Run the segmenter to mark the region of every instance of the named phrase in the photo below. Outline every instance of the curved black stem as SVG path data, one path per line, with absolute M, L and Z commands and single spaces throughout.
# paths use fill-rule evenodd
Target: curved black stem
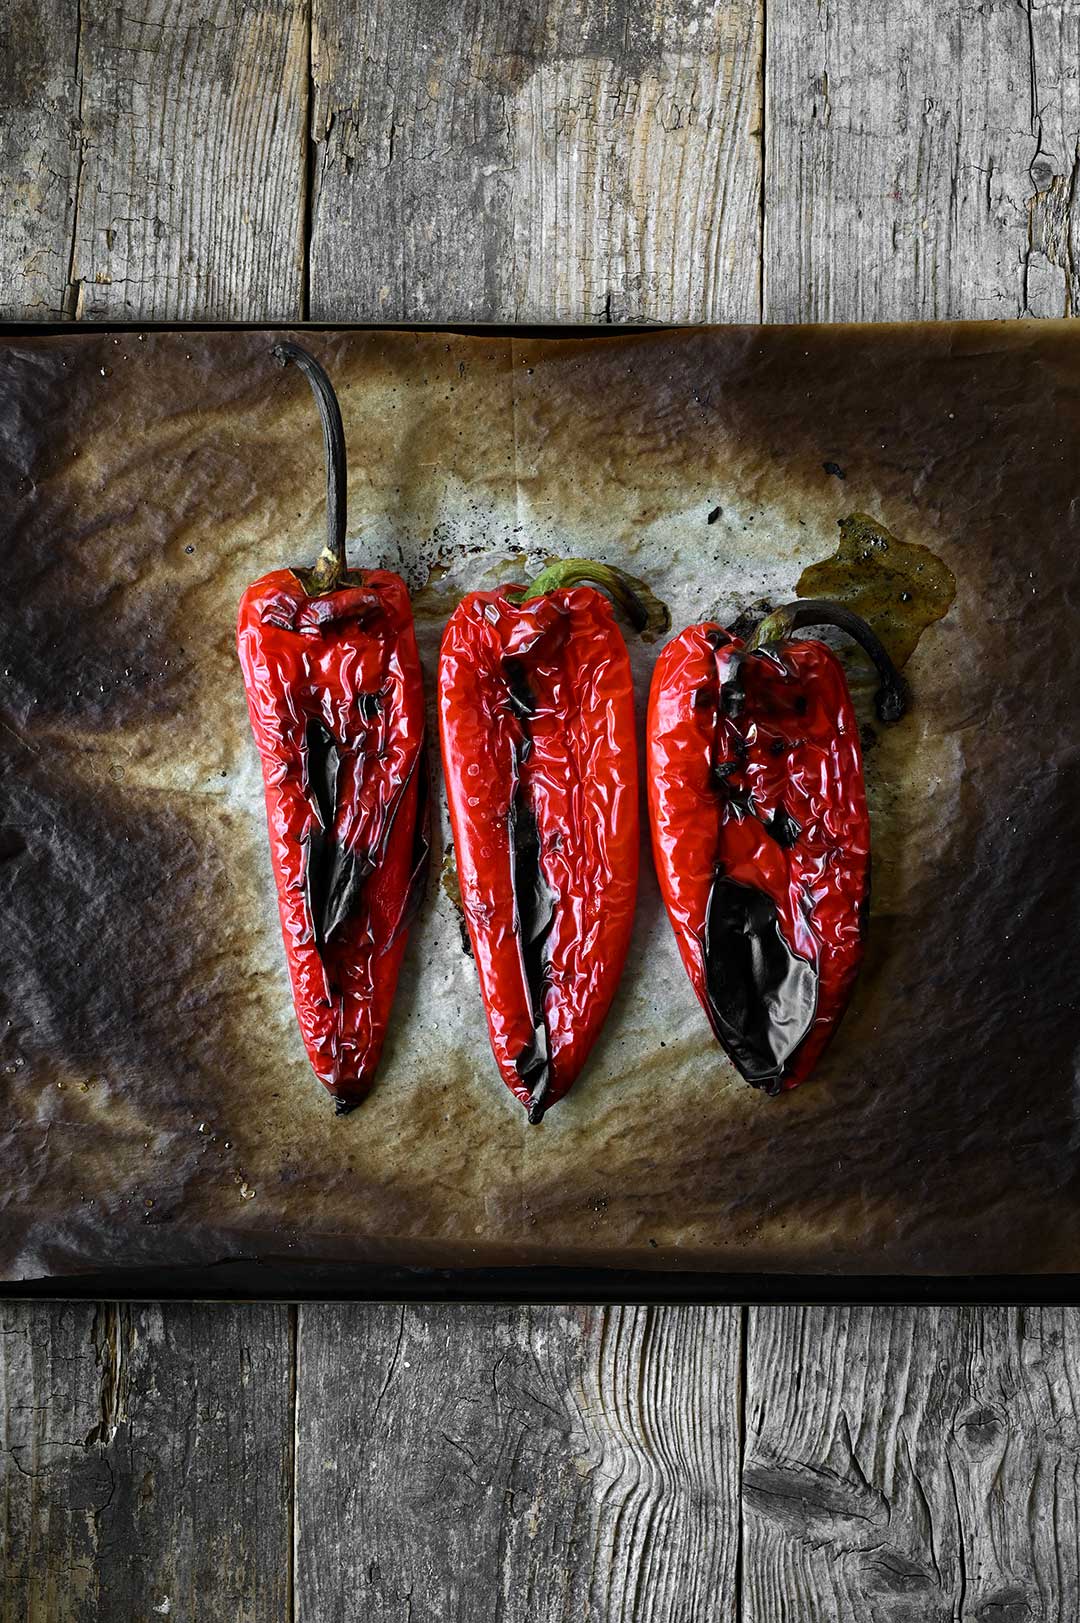
M 596 585 L 608 594 L 622 611 L 633 628 L 640 633 L 644 641 L 652 641 L 671 627 L 670 614 L 666 605 L 655 597 L 645 582 L 614 566 L 599 563 L 586 559 L 563 559 L 550 562 L 524 591 L 519 600 L 524 603 L 555 589 L 585 583 Z
M 307 378 L 316 399 L 324 432 L 327 494 L 327 541 L 313 568 L 306 573 L 305 584 L 311 596 L 333 590 L 347 571 L 346 538 L 347 463 L 344 433 L 339 403 L 329 377 L 319 362 L 305 349 L 291 342 L 283 342 L 274 346 L 272 353 L 283 367 L 292 361 Z
M 747 651 L 759 651 L 784 641 L 800 628 L 826 624 L 836 626 L 858 641 L 874 663 L 882 682 L 875 697 L 877 714 L 883 723 L 894 723 L 904 714 L 908 701 L 907 687 L 881 641 L 865 620 L 841 604 L 821 599 L 808 599 L 788 604 L 775 610 L 763 619 L 746 643 Z

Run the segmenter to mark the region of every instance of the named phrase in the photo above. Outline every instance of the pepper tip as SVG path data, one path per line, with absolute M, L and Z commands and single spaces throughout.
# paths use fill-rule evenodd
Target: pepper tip
M 356 1109 L 362 1101 L 358 1098 L 345 1096 L 335 1095 L 333 1099 L 335 1115 L 339 1117 L 346 1116 Z
M 530 1103 L 527 1109 L 527 1119 L 530 1125 L 540 1125 L 546 1112 L 546 1104 L 540 1099 L 533 1099 Z

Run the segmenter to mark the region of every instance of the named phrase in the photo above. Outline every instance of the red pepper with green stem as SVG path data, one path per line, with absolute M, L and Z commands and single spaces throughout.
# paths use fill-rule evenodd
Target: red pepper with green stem
M 792 636 L 803 625 L 834 624 L 856 638 L 875 661 L 881 680 L 876 706 L 881 720 L 892 723 L 904 712 L 907 692 L 885 649 L 866 623 L 840 605 L 808 599 L 767 616 L 746 644 L 711 622 L 692 626 L 666 645 L 654 671 L 648 715 L 648 789 L 654 855 L 662 892 L 686 969 L 716 1036 L 746 1080 L 772 1094 L 795 1087 L 810 1075 L 845 1011 L 858 972 L 869 914 L 870 838 L 858 725 L 840 662 L 824 643 Z
M 409 923 L 422 892 L 428 847 L 425 814 L 427 783 L 423 750 L 425 706 L 410 603 L 404 582 L 393 572 L 349 569 L 346 554 L 346 456 L 340 408 L 322 366 L 300 346 L 284 343 L 273 350 L 281 365 L 294 362 L 312 385 L 325 431 L 328 540 L 314 567 L 277 569 L 248 587 L 239 606 L 238 645 L 252 728 L 262 765 L 273 871 L 297 1018 L 311 1064 L 343 1113 L 369 1092 L 383 1047 Z
M 480 978 L 492 1048 L 503 1080 L 536 1124 L 576 1080 L 601 1029 L 620 977 L 630 939 L 637 889 L 639 850 L 638 776 L 632 680 L 628 653 L 607 597 L 589 581 L 605 588 L 644 635 L 666 629 L 666 612 L 639 582 L 615 569 L 577 559 L 549 565 L 528 588 L 516 584 L 467 595 L 448 622 L 441 647 L 439 681 L 441 744 L 462 901 Z

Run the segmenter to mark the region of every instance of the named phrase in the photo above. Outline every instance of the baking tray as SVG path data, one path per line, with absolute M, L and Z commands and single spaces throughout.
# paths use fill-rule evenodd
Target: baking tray
M 496 1077 L 456 905 L 444 807 L 431 888 L 410 945 L 383 1072 L 363 1109 L 339 1119 L 308 1069 L 292 1017 L 265 843 L 261 789 L 233 647 L 235 605 L 246 582 L 270 568 L 314 557 L 323 527 L 321 441 L 306 383 L 271 364 L 269 347 L 286 329 L 7 328 L 0 344 L 0 489 L 3 493 L 2 980 L 0 1281 L 22 1292 L 684 1299 L 993 1299 L 1072 1294 L 1079 1263 L 1075 1050 L 1080 722 L 1076 719 L 1080 335 L 1067 323 L 603 331 L 305 329 L 339 389 L 348 437 L 351 558 L 401 569 L 412 590 L 429 693 L 441 627 L 463 590 L 525 575 L 551 555 L 592 554 L 647 576 L 678 626 L 708 616 L 730 625 L 798 592 L 842 593 L 871 613 L 904 656 L 915 704 L 899 727 L 879 729 L 857 657 L 849 666 L 864 733 L 874 841 L 874 908 L 866 963 L 847 1019 L 813 1082 L 776 1101 L 746 1088 L 717 1051 L 678 960 L 646 853 L 631 962 L 603 1037 L 573 1093 L 533 1129 Z M 642 698 L 656 649 L 630 643 Z

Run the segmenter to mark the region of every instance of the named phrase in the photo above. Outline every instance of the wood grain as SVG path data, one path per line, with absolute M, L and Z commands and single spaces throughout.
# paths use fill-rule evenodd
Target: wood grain
M 59 1623 L 162 1616 L 213 1623 L 278 1623 L 287 1615 L 291 1526 L 291 1361 L 288 1308 L 273 1306 L 130 1306 L 7 1302 L 0 1307 L 0 1376 L 3 1410 L 3 1623 Z
M 311 256 L 311 313 L 318 319 L 442 320 L 520 322 L 754 320 L 759 315 L 761 7 L 757 0 L 676 0 L 661 7 L 634 0 L 518 8 L 477 0 L 462 7 L 315 0 L 312 52 L 314 168 Z
M 225 0 L 198 0 L 179 9 L 160 0 L 133 0 L 122 8 L 101 0 L 82 0 L 79 64 L 83 148 L 72 275 L 77 288 L 76 314 L 93 319 L 255 320 L 293 318 L 302 315 L 307 34 L 304 0 L 262 0 L 239 8 Z
M 1080 12 L 1075 5 L 977 4 L 970 0 L 951 10 L 915 6 L 875 7 L 849 0 L 770 0 L 766 78 L 766 199 L 765 315 L 770 320 L 864 320 L 1054 316 L 1074 313 L 1077 290 L 1077 171 L 1080 118 Z
M 53 320 L 64 314 L 68 284 L 78 168 L 78 0 L 41 0 L 35 4 L 6 5 L 0 12 L 0 280 L 0 319 Z
M 783 1618 L 888 1619 L 892 1623 L 997 1623 L 1073 1619 L 1080 1582 L 1077 1505 L 1080 1482 L 1080 1393 L 1073 1361 L 1080 1321 L 1076 1309 L 756 1308 L 750 1314 L 746 1456 L 744 1470 L 746 1620 L 766 1623 Z
M 297 1623 L 347 1623 L 370 1618 L 543 1620 L 644 1619 L 701 1623 L 734 1619 L 737 1515 L 739 1310 L 304 1306 L 301 1311 L 297 1425 Z

